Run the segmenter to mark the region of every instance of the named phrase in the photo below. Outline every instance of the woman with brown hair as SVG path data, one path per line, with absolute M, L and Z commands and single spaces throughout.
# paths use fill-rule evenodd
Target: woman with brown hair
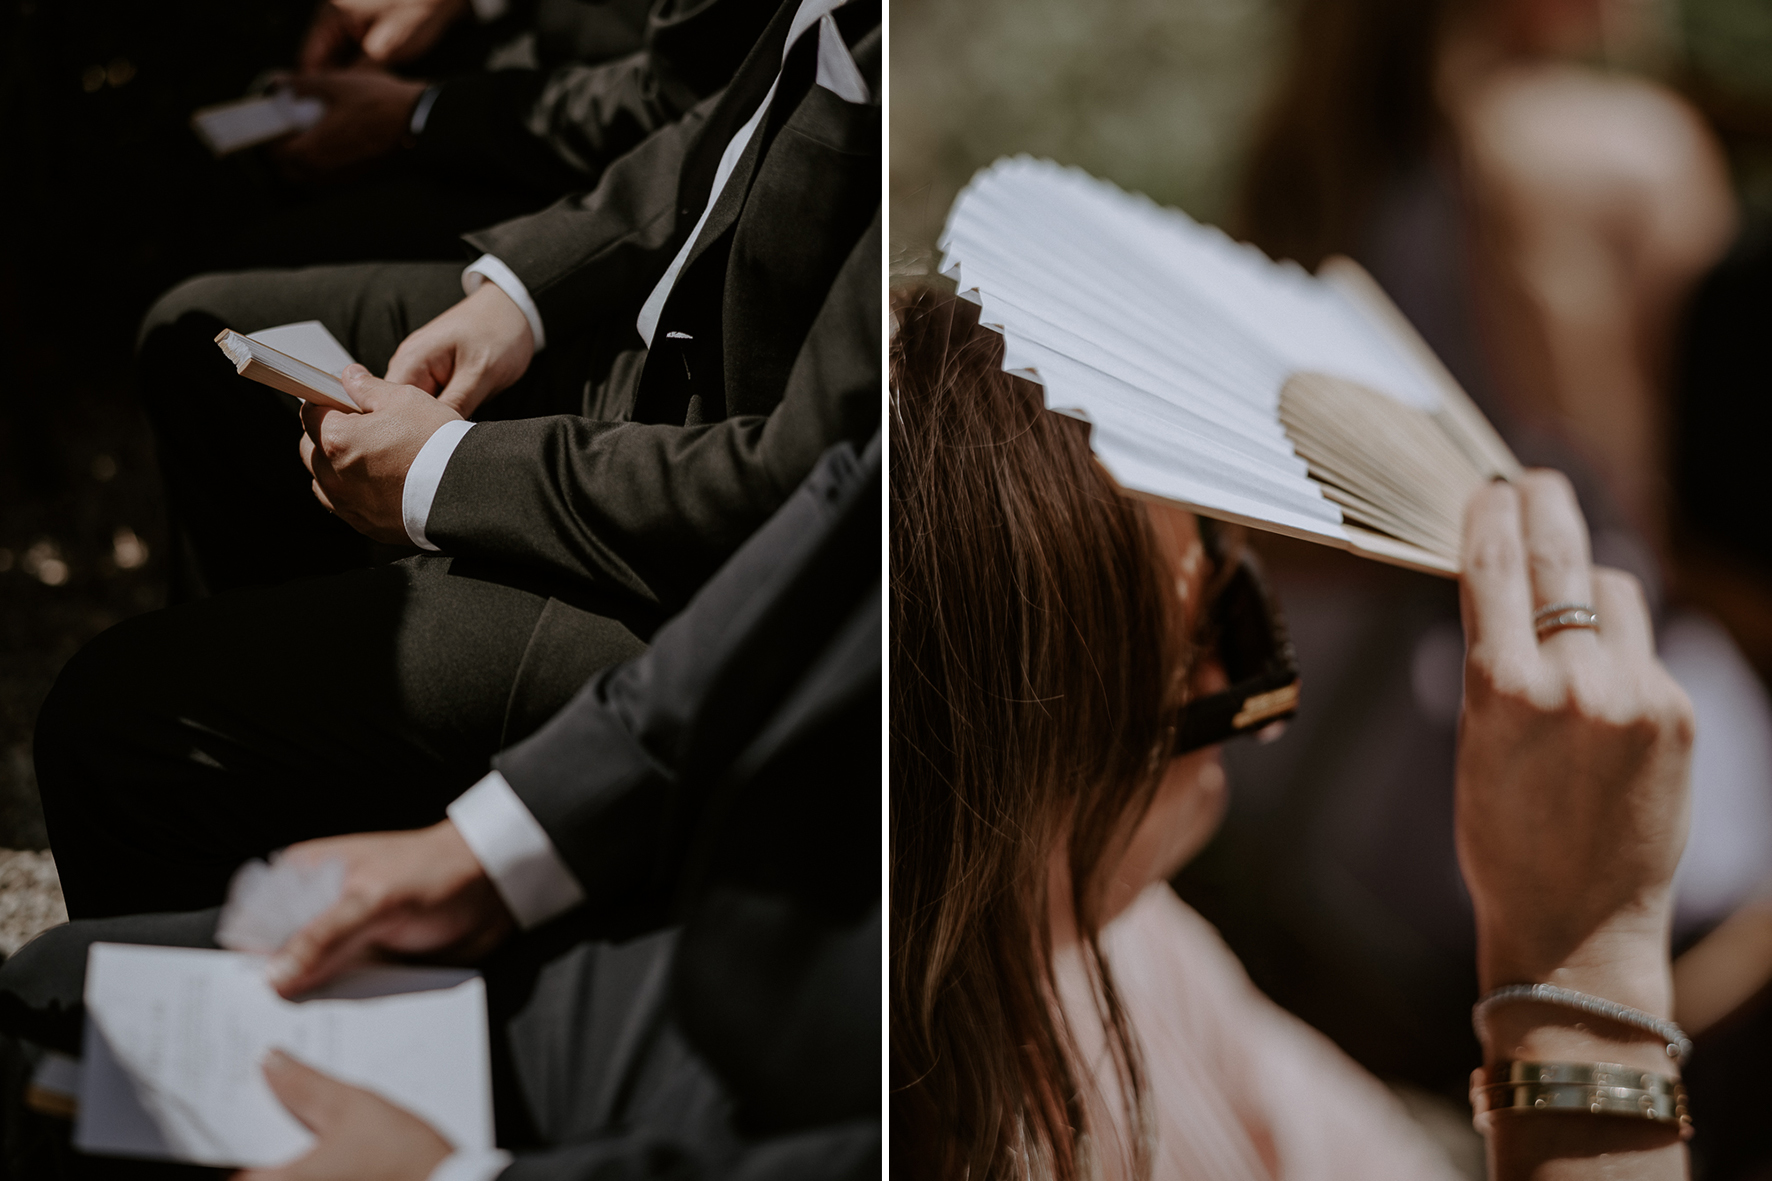
M 1086 425 L 1044 411 L 1037 388 L 1001 372 L 1002 343 L 958 300 L 922 291 L 900 294 L 891 357 L 891 982 L 894 1174 L 905 1177 L 971 1179 L 1121 1177 L 1433 1179 L 1453 1175 L 1381 1086 L 1321 1037 L 1256 993 L 1222 942 L 1162 881 L 1211 836 L 1226 788 L 1216 741 L 1262 722 L 1200 723 L 1222 696 L 1237 621 L 1227 605 L 1243 569 L 1233 538 L 1179 510 L 1126 497 L 1089 453 Z M 1540 472 L 1478 495 L 1467 518 L 1463 589 L 1470 646 L 1458 785 L 1461 864 L 1478 912 L 1483 989 L 1550 983 L 1571 993 L 1502 994 L 1485 1003 L 1483 1105 L 1505 1106 L 1519 1088 L 1494 1082 L 1520 1063 L 1621 1064 L 1651 1099 L 1638 1116 L 1496 1110 L 1489 1139 L 1496 1178 L 1682 1177 L 1686 1161 L 1667 1048 L 1669 884 L 1684 836 L 1690 708 L 1653 655 L 1641 593 L 1627 576 L 1590 567 L 1581 517 L 1562 478 Z M 1534 608 L 1574 601 L 1596 606 L 1601 628 L 1534 631 Z M 1560 1107 L 1569 1083 L 1534 1092 Z

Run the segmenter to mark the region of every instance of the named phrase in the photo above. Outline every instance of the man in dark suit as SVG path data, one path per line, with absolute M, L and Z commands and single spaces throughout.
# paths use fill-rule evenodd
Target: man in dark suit
M 365 66 L 412 57 L 414 50 L 380 32 L 398 16 L 406 39 L 466 4 L 380 5 L 383 10 L 341 15 L 333 5 L 322 5 L 315 26 L 321 45 L 304 54 L 304 72 L 291 80 L 295 90 L 326 102 L 320 123 L 271 149 L 282 170 L 305 183 L 291 198 L 210 238 L 199 259 L 204 270 L 380 260 L 456 259 L 460 233 L 537 209 L 596 182 L 608 164 L 727 84 L 778 6 L 773 0 L 539 0 L 500 68 L 463 69 L 433 58 L 409 63 L 407 76 Z M 345 69 L 327 69 L 327 33 L 356 32 L 366 58 Z M 510 35 L 510 17 L 496 25 Z
M 638 659 L 593 678 L 542 730 L 495 758 L 493 772 L 451 806 L 449 819 L 420 831 L 329 838 L 289 851 L 299 861 L 343 860 L 346 880 L 339 901 L 286 944 L 270 971 L 281 992 L 295 996 L 376 951 L 485 961 L 500 1153 L 451 1153 L 448 1132 L 285 1057 L 266 1066 L 274 1090 L 319 1136 L 304 1160 L 256 1178 L 380 1177 L 488 1181 L 493 1177 L 856 1178 L 880 1175 L 880 459 L 878 437 L 859 455 L 842 443 Z M 48 932 L 0 968 L 0 1029 L 35 1046 L 79 1054 L 86 949 L 97 940 L 213 947 L 216 910 L 76 922 Z M 10 1176 L 41 1175 L 66 1139 L 13 1108 Z
M 429 824 L 497 751 L 534 731 L 596 670 L 630 656 L 783 501 L 830 443 L 872 436 L 880 409 L 880 298 L 878 10 L 848 6 L 831 15 L 789 0 L 726 91 L 612 166 L 595 192 L 476 237 L 496 278 L 449 308 L 454 268 L 380 267 L 227 276 L 182 287 L 149 323 L 141 364 L 178 510 L 216 582 L 261 586 L 125 622 L 70 660 L 40 713 L 35 744 L 40 789 L 71 915 L 137 912 L 151 888 L 156 910 L 213 905 L 239 861 L 306 837 Z M 275 398 L 235 378 L 210 341 L 222 321 L 243 330 L 318 316 L 358 356 L 413 386 L 352 373 L 350 387 L 369 412 L 351 417 L 304 412 L 305 435 Z M 300 439 L 318 491 L 366 535 L 439 547 L 444 552 L 286 585 L 261 585 L 321 567 L 340 527 L 309 499 L 310 477 L 289 454 Z M 456 413 L 496 394 L 471 425 Z M 635 328 L 651 300 L 652 345 Z M 407 329 L 443 312 L 399 348 Z M 506 288 L 530 300 L 534 323 Z

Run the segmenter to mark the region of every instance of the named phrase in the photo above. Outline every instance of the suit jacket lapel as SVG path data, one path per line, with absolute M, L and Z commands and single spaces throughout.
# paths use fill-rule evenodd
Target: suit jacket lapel
M 717 197 L 699 236 L 685 260 L 680 274 L 687 275 L 700 258 L 732 225 L 742 213 L 758 162 L 792 107 L 794 74 L 801 52 L 815 52 L 820 27 L 815 23 L 800 36 L 802 44 L 810 37 L 814 46 L 813 50 L 795 49 L 791 58 L 780 66 L 780 82 L 771 101 L 772 106 L 741 156 L 725 186 Z
M 701 131 L 696 144 L 687 154 L 678 185 L 678 219 L 685 235 L 692 230 L 711 195 L 713 181 L 726 146 L 766 96 L 781 68 L 785 40 L 801 0 L 783 0 L 774 17 L 745 59 Z

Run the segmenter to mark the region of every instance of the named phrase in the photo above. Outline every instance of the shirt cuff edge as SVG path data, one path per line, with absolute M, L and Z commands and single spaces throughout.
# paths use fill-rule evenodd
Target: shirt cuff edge
M 441 549 L 427 537 L 428 519 L 444 473 L 460 441 L 477 424 L 466 420 L 456 420 L 439 426 L 421 448 L 408 469 L 402 489 L 402 522 L 409 540 L 420 549 L 433 552 Z
M 462 281 L 464 293 L 471 294 L 485 281 L 491 281 L 517 305 L 531 328 L 536 354 L 545 349 L 546 337 L 540 312 L 522 281 L 504 262 L 487 252 L 469 265 L 463 272 Z

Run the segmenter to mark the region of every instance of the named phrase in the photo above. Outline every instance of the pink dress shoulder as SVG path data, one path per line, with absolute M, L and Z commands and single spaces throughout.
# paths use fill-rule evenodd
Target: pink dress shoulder
M 1148 1092 L 1145 1097 L 1152 1177 L 1212 1181 L 1460 1181 L 1460 1175 L 1387 1089 L 1328 1039 L 1260 994 L 1216 930 L 1161 882 L 1148 889 L 1103 932 L 1103 948 L 1130 1023 L 1143 1052 Z M 1055 967 L 1081 1050 L 1097 1063 L 1092 1127 L 1117 1129 L 1098 1135 L 1092 1172 L 1104 1180 L 1122 1175 L 1124 1121 L 1095 1012 L 1087 1001 L 1078 957 L 1060 954 Z

